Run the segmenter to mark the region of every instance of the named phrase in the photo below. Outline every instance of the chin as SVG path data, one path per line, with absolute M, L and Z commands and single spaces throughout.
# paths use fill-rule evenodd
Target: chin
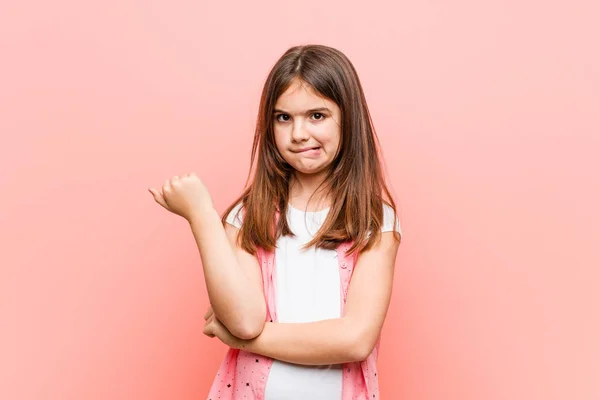
M 303 166 L 294 166 L 294 169 L 299 173 L 305 175 L 314 175 L 322 173 L 326 170 L 326 166 L 321 166 L 312 168 L 308 168 Z

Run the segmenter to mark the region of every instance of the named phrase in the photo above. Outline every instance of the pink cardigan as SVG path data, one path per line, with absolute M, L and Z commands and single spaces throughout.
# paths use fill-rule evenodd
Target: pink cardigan
M 241 350 L 229 349 L 218 371 L 207 398 L 209 400 L 264 400 L 266 384 L 273 359 Z M 379 390 L 376 363 L 379 345 L 379 341 L 365 361 L 343 364 L 343 371 L 342 400 L 365 400 L 379 399 Z M 276 270 L 274 253 L 259 249 L 257 253 L 257 257 L 262 271 L 263 287 L 267 308 L 267 321 L 277 322 L 275 299 Z M 341 290 L 341 315 L 343 315 L 348 288 L 356 260 L 356 255 L 346 255 L 346 251 L 350 248 L 351 243 L 342 243 L 337 249 L 340 272 Z

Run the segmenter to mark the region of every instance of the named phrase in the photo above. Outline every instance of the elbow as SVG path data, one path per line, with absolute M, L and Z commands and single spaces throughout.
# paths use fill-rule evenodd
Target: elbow
M 232 335 L 239 339 L 246 340 L 250 340 L 255 338 L 261 334 L 265 326 L 266 318 L 266 306 L 260 304 L 254 307 L 246 307 L 245 309 L 237 308 L 237 311 L 226 315 L 227 318 L 220 318 L 218 313 L 217 317 Z
M 264 328 L 265 324 L 264 320 L 262 321 L 255 319 L 241 323 L 237 324 L 230 329 L 231 334 L 235 336 L 240 339 L 246 340 L 250 340 L 255 338 L 259 336 L 262 332 Z
M 350 357 L 350 362 L 361 362 L 367 359 L 368 357 L 371 353 L 373 349 L 368 347 L 369 346 L 361 345 L 357 345 L 351 353 L 349 359 Z
M 250 340 L 259 336 L 263 331 L 266 321 L 266 306 L 265 308 L 253 313 L 249 312 L 245 314 L 246 316 L 240 319 L 234 324 L 229 329 L 232 335 L 244 340 Z
M 361 362 L 367 359 L 373 351 L 375 347 L 378 338 L 371 334 L 364 333 L 355 335 L 351 342 L 350 347 L 350 355 L 349 353 L 350 362 Z

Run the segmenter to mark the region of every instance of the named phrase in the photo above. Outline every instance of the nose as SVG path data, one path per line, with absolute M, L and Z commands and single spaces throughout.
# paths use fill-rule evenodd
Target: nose
M 309 135 L 308 132 L 303 125 L 303 121 L 296 121 L 293 125 L 291 135 L 291 139 L 293 143 L 299 143 L 307 141 L 309 139 Z

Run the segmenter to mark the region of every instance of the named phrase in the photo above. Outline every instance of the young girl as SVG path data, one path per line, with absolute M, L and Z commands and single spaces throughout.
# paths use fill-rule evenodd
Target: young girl
M 326 46 L 313 45 L 290 48 L 276 63 L 269 75 L 263 90 L 251 158 L 254 175 L 243 193 L 219 219 L 207 190 L 196 174 L 175 176 L 165 182 L 162 189 L 149 189 L 156 201 L 166 209 L 188 219 L 199 249 L 211 306 L 206 313 L 204 333 L 221 341 L 230 347 L 213 383 L 208 399 L 288 400 L 379 399 L 376 362 L 380 335 L 390 300 L 395 260 L 400 240 L 400 231 L 393 200 L 386 186 L 378 152 L 377 140 L 359 79 L 353 65 L 340 51 Z

